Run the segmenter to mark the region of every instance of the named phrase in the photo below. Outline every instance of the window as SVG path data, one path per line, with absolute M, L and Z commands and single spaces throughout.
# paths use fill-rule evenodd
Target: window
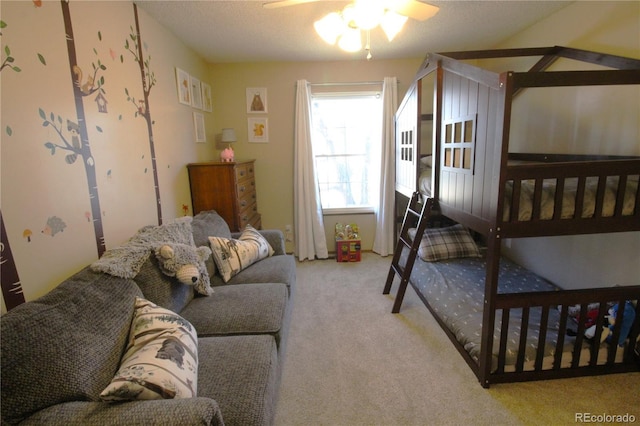
M 359 212 L 372 211 L 377 202 L 379 195 L 380 154 L 382 141 L 381 129 L 382 119 L 382 103 L 380 93 L 328 93 L 314 94 L 312 98 L 312 142 L 317 176 L 319 184 L 322 209 L 327 210 L 351 212 Z

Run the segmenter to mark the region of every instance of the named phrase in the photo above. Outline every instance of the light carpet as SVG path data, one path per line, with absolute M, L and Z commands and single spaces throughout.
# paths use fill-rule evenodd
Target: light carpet
M 528 424 L 551 425 L 576 424 L 576 415 L 633 415 L 640 424 L 640 373 L 625 374 L 511 384 L 497 384 L 488 389 L 482 388 L 473 373 L 412 289 L 408 288 L 400 314 L 392 314 L 391 310 L 398 283 L 396 278 L 391 295 L 383 295 L 382 291 L 391 260 L 372 253 L 363 253 L 361 263 L 337 263 L 334 259 L 298 262 L 294 307 L 276 417 L 276 426 L 297 425 L 511 425 Z

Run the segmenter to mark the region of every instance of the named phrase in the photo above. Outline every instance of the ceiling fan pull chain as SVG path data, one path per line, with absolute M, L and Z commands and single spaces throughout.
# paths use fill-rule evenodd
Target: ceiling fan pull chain
M 366 30 L 366 44 L 365 48 L 367 52 L 366 60 L 371 60 L 372 56 L 371 54 L 370 39 L 370 30 Z

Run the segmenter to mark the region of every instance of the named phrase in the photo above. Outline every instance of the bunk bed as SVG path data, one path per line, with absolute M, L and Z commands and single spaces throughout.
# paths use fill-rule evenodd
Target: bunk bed
M 628 156 L 510 152 L 513 100 L 531 88 L 640 84 L 640 60 L 557 46 L 551 47 L 439 53 L 427 55 L 396 114 L 396 200 L 407 207 L 383 294 L 389 294 L 396 276 L 401 277 L 392 312 L 399 312 L 407 285 L 411 285 L 484 386 L 489 384 L 635 371 L 640 370 L 640 285 L 566 290 L 509 261 L 501 253 L 503 239 L 640 231 L 640 196 L 638 188 L 640 157 Z M 421 251 L 425 233 L 435 232 L 433 217 L 442 217 L 461 226 L 484 243 L 476 255 L 427 263 L 416 258 Z M 526 57 L 540 57 L 526 72 L 493 72 L 476 64 L 492 59 L 521 60 Z M 433 84 L 433 112 L 424 114 L 423 84 Z M 549 70 L 558 59 L 587 66 L 577 70 Z M 433 138 L 425 143 L 421 128 L 428 121 L 432 127 Z M 616 324 L 608 327 L 608 317 Z M 584 336 L 591 326 L 592 336 Z

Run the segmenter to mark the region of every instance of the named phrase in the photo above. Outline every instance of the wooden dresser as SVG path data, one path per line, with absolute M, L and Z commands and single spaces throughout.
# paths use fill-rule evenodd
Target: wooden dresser
M 255 185 L 254 164 L 255 160 L 237 162 L 218 162 L 192 163 L 187 165 L 190 183 L 193 213 L 195 215 L 202 211 L 215 210 L 224 218 L 232 231 L 242 231 L 247 224 L 251 224 L 255 229 L 261 229 L 261 217 L 258 212 Z

